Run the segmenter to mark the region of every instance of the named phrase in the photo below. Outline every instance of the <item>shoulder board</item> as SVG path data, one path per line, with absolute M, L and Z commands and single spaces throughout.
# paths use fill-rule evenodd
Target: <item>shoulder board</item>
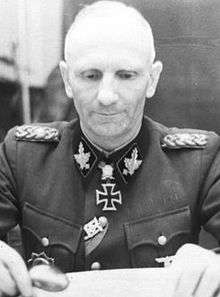
M 192 133 L 194 132 L 187 133 L 183 133 L 185 132 L 181 133 L 168 134 L 164 137 L 163 138 L 161 142 L 161 146 L 164 148 L 176 149 L 187 148 L 196 148 L 201 149 L 206 147 L 208 140 L 208 135 L 204 133 Z
M 58 129 L 45 126 L 33 125 L 24 125 L 16 127 L 15 134 L 15 136 L 16 140 L 20 141 L 39 142 L 55 142 L 55 143 L 59 142 L 60 136 L 59 130 Z

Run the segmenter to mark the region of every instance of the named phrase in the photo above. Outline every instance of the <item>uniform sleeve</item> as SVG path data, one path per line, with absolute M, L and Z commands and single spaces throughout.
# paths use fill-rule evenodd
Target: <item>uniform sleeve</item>
M 200 194 L 201 202 L 201 206 L 200 204 L 201 210 L 200 212 L 201 216 L 201 222 L 205 230 L 212 234 L 217 240 L 220 245 L 220 141 L 218 136 L 215 140 L 215 145 L 213 149 L 210 148 L 206 151 L 204 151 L 203 158 L 203 167 L 201 171 L 203 175 L 203 185 L 202 190 Z
M 17 199 L 16 194 L 16 182 L 15 178 L 16 166 L 16 141 L 13 136 L 13 129 L 6 137 L 4 142 L 0 144 L 0 239 L 3 239 L 7 232 L 18 223 L 19 215 Z

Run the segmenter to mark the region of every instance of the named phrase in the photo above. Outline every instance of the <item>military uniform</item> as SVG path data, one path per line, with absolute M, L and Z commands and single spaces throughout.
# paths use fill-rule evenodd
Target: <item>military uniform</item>
M 172 128 L 168 128 L 145 117 L 139 134 L 132 142 L 110 154 L 102 151 L 89 142 L 82 133 L 77 120 L 69 123 L 60 122 L 39 126 L 24 126 L 15 128 L 10 131 L 1 147 L 0 158 L 0 235 L 4 236 L 7 231 L 19 222 L 21 227 L 26 261 L 32 263 L 40 258 L 54 263 L 65 271 L 77 271 L 81 270 L 160 266 L 175 253 L 180 246 L 188 242 L 197 243 L 199 231 L 202 225 L 220 241 L 220 156 L 219 151 L 220 139 L 214 132 Z

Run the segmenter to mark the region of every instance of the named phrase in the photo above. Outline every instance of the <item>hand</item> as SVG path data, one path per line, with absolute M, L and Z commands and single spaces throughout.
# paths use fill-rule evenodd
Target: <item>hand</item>
M 57 268 L 53 266 L 43 264 L 41 265 L 37 265 L 33 267 L 29 271 L 33 286 L 37 288 L 51 292 L 59 292 L 64 290 L 68 287 L 69 283 L 69 279 L 66 274 L 62 272 Z
M 169 269 L 175 277 L 176 282 L 173 297 L 220 297 L 220 255 L 217 255 L 213 252 L 192 244 L 186 244 L 178 250 L 173 262 Z
M 29 297 L 33 296 L 33 292 L 32 287 L 30 276 L 27 269 L 25 264 L 21 256 L 12 248 L 8 245 L 2 241 L 0 241 L 0 296 L 15 296 L 20 294 L 24 297 Z

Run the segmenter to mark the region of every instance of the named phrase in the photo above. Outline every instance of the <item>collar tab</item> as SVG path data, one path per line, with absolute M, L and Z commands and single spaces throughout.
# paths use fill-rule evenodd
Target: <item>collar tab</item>
M 135 143 L 134 143 L 125 154 L 121 157 L 117 163 L 118 170 L 125 184 L 126 183 L 127 184 L 132 176 L 134 175 L 141 165 L 143 161 L 143 157 L 142 156 L 139 148 L 137 144 Z
M 79 143 L 78 148 L 78 152 L 76 152 L 73 156 L 76 164 L 80 172 L 83 177 L 87 177 L 90 172 L 95 164 L 97 160 L 97 157 L 95 153 L 90 146 L 83 137 L 82 137 Z

